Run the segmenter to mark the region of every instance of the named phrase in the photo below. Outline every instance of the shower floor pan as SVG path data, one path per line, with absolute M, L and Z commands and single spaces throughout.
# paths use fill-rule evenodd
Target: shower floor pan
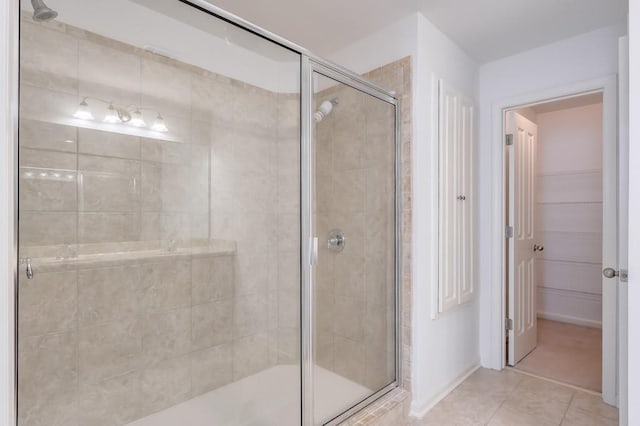
M 224 386 L 164 410 L 134 421 L 127 426 L 248 426 L 298 426 L 300 422 L 300 368 L 294 365 L 284 365 L 273 367 Z M 372 390 L 323 368 L 316 366 L 314 370 L 315 376 L 315 418 L 327 421 L 333 416 L 349 408 L 351 402 L 361 400 L 372 394 Z

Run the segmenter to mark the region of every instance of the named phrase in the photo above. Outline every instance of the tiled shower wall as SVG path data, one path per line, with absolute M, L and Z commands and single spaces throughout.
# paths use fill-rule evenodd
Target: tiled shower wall
M 87 270 L 44 273 L 36 266 L 36 280 L 21 280 L 20 333 L 19 347 L 22 372 L 38 364 L 34 374 L 21 374 L 21 424 L 115 424 L 172 405 L 178 401 L 280 363 L 298 362 L 299 306 L 299 96 L 274 93 L 60 23 L 36 24 L 23 18 L 21 49 L 20 255 L 51 245 L 56 255 L 71 256 L 76 244 L 104 244 L 119 252 L 119 243 L 179 240 L 185 245 L 200 239 L 234 240 L 236 253 L 225 256 L 232 271 L 222 273 L 225 291 L 210 291 L 200 297 L 194 289 L 200 281 L 215 280 L 222 269 L 190 260 L 104 269 L 99 266 Z M 155 108 L 162 113 L 171 132 L 158 138 L 83 128 L 72 116 L 84 95 Z M 142 283 L 151 280 L 167 290 L 167 304 L 150 310 L 143 305 L 123 305 Z M 149 335 L 161 336 L 173 346 L 158 357 L 135 365 L 150 344 Z M 142 393 L 128 411 L 119 410 L 131 396 L 127 392 L 144 386 L 159 393 Z M 59 380 L 70 386 L 63 402 L 54 398 Z M 72 417 L 79 406 L 83 412 L 97 412 L 103 420 Z M 98 123 L 102 119 L 99 103 L 89 99 Z M 33 392 L 31 402 L 28 392 L 46 385 L 51 392 Z M 124 307 L 101 314 L 104 304 Z M 98 292 L 97 299 L 81 298 L 81 294 Z M 101 336 L 99 349 L 92 340 Z M 151 123 L 156 115 L 144 116 Z M 95 392 L 85 392 L 89 383 Z
M 316 95 L 317 102 L 336 97 L 339 102 L 330 115 L 316 125 L 317 227 L 322 242 L 332 228 L 345 231 L 347 243 L 342 253 L 331 253 L 322 244 L 318 264 L 315 308 L 317 321 L 316 355 L 320 365 L 375 390 L 391 382 L 395 373 L 394 366 L 395 348 L 392 343 L 395 330 L 393 281 L 395 272 L 393 260 L 394 224 L 394 182 L 393 109 L 386 104 L 351 88 L 336 86 Z M 407 58 L 371 72 L 368 77 L 393 90 L 401 97 L 402 127 L 409 126 L 409 133 L 404 133 L 404 137 L 410 136 L 410 116 L 404 113 L 408 99 L 403 94 L 410 93 L 410 64 Z M 402 265 L 401 280 L 409 280 L 408 284 L 403 284 L 403 300 L 410 296 L 409 255 L 411 229 L 410 216 L 401 218 L 403 224 Z M 410 162 L 406 159 L 409 140 L 402 147 L 401 191 L 404 215 L 410 214 L 410 174 Z M 403 323 L 401 341 L 404 347 L 402 362 L 408 367 L 409 338 L 408 323 Z M 404 302 L 403 317 L 410 320 L 410 303 Z

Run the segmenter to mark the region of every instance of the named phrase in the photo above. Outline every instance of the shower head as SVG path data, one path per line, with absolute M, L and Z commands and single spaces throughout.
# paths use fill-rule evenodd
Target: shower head
M 314 121 L 317 123 L 321 122 L 326 116 L 330 114 L 334 106 L 337 106 L 339 102 L 337 98 L 332 99 L 323 101 L 320 105 L 318 109 L 313 115 Z
M 41 22 L 45 21 L 49 21 L 57 17 L 58 13 L 54 10 L 49 8 L 44 2 L 43 0 L 31 0 L 32 5 L 34 10 L 33 16 L 33 20 Z

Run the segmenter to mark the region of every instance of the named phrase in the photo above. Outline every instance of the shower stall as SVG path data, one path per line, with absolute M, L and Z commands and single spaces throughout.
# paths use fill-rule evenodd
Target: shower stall
M 398 101 L 395 94 L 201 0 L 20 0 L 20 94 L 18 183 L 17 376 L 18 426 L 320 425 L 337 424 L 400 384 L 399 299 Z

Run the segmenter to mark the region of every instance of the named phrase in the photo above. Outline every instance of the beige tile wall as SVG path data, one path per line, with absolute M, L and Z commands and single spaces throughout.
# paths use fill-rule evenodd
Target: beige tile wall
M 299 96 L 271 92 L 59 23 L 35 24 L 29 18 L 22 21 L 20 197 L 20 246 L 22 256 L 41 251 L 43 246 L 54 246 L 66 255 L 75 251 L 59 245 L 102 244 L 105 250 L 119 250 L 118 243 L 176 239 L 184 246 L 197 239 L 226 239 L 236 241 L 236 255 L 222 259 L 205 258 L 46 273 L 36 270 L 36 279 L 20 281 L 20 416 L 22 425 L 121 424 L 280 363 L 294 363 L 299 361 Z M 118 103 L 151 106 L 162 113 L 170 131 L 164 140 L 77 127 L 71 117 L 83 96 L 101 97 Z M 89 101 L 98 122 L 104 113 L 98 102 Z

